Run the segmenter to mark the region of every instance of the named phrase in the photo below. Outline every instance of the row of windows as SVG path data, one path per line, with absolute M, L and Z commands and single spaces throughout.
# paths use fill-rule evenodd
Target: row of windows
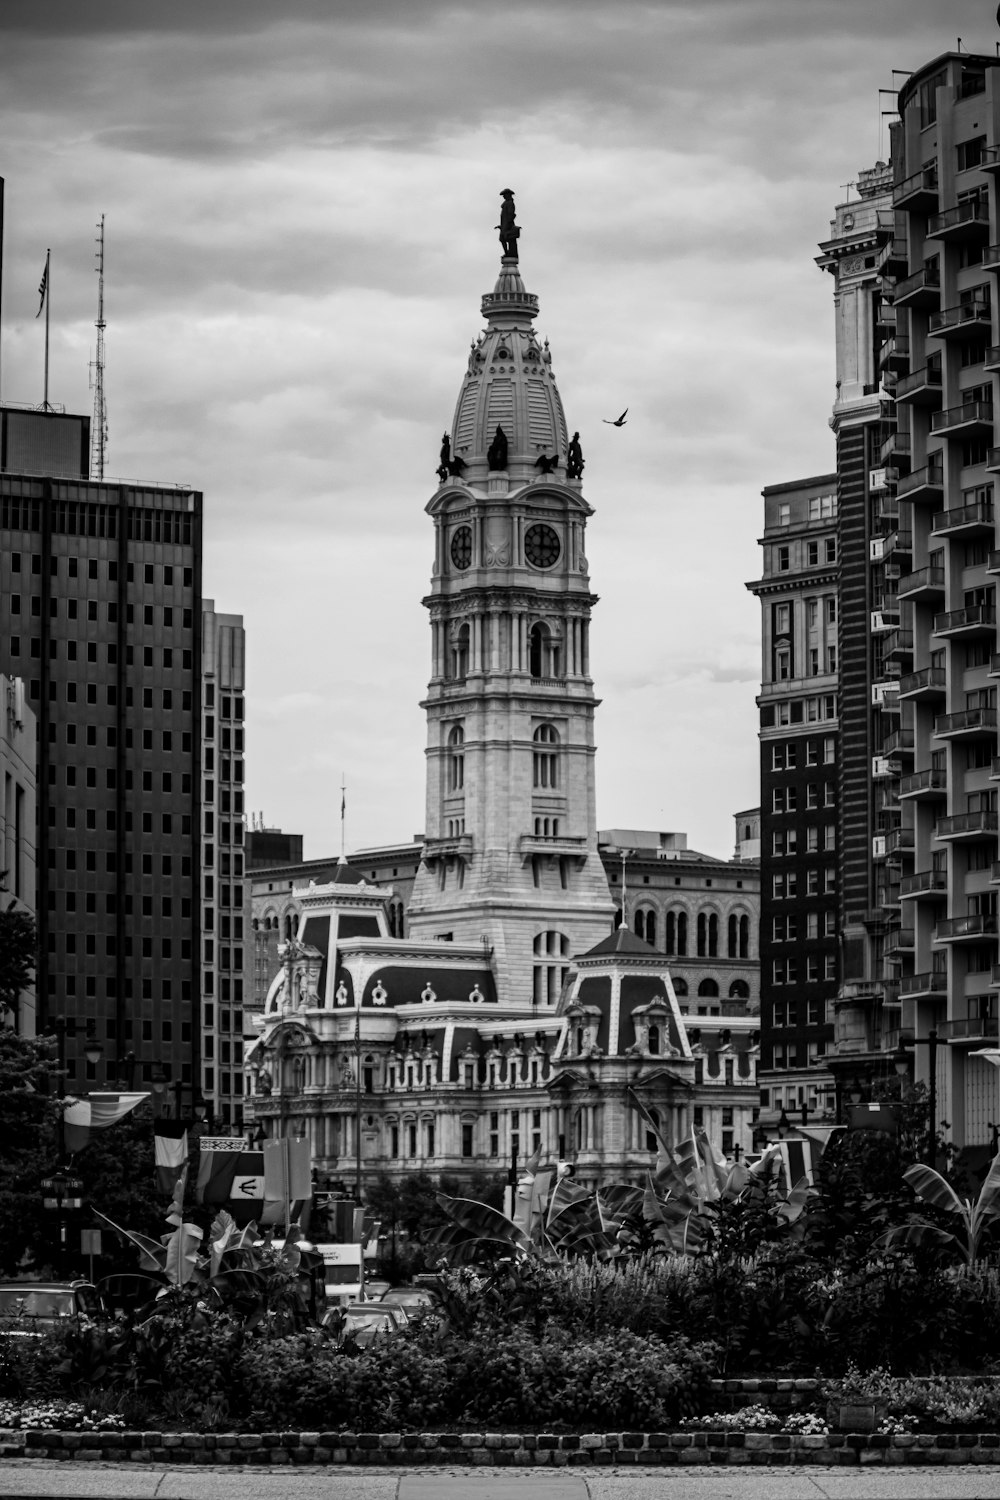
M 806 542 L 804 555 L 806 567 L 815 568 L 821 565 L 835 565 L 837 560 L 837 545 L 835 537 L 827 537 L 822 544 L 817 540 Z M 780 544 L 772 549 L 775 567 L 775 571 L 782 572 L 791 570 L 792 550 L 790 544 Z
M 174 940 L 170 937 L 162 936 L 159 941 L 158 957 L 166 961 L 177 957 L 182 961 L 189 961 L 192 956 L 190 939 L 182 939 L 177 944 L 177 952 L 174 951 Z M 98 934 L 89 932 L 82 935 L 83 945 L 81 952 L 87 956 L 96 956 L 98 949 Z M 153 937 L 141 937 L 139 941 L 139 957 L 152 960 L 154 956 Z M 66 956 L 77 955 L 77 934 L 69 932 L 62 935 Z M 116 935 L 105 933 L 103 952 L 106 957 L 116 956 L 118 949 Z M 123 952 L 126 958 L 136 956 L 133 936 L 125 936 Z M 50 931 L 47 936 L 47 949 L 50 954 L 56 954 L 57 934 Z
M 822 956 L 807 956 L 805 978 L 806 982 L 834 981 L 837 977 L 837 956 L 835 953 Z M 794 984 L 798 982 L 798 965 L 794 957 L 773 960 L 771 982 L 775 985 Z
M 154 628 L 172 628 L 176 625 L 185 630 L 192 628 L 193 612 L 191 608 L 175 609 L 170 606 L 162 607 L 160 627 L 154 619 L 154 606 L 142 606 L 142 624 Z M 96 599 L 83 601 L 70 597 L 62 601 L 65 606 L 67 619 L 74 620 L 84 618 L 89 622 L 99 622 L 99 603 Z M 28 614 L 39 618 L 42 614 L 42 599 L 40 595 L 30 595 Z M 106 619 L 109 624 L 116 624 L 118 620 L 118 602 L 107 602 L 106 607 Z M 12 614 L 20 614 L 22 610 L 22 596 L 16 592 L 9 596 L 9 609 Z M 53 596 L 49 601 L 49 618 L 59 618 L 59 599 Z M 128 604 L 126 608 L 126 624 L 135 624 L 136 605 Z M 79 604 L 86 602 L 86 613 L 81 616 Z
M 86 576 L 90 580 L 97 580 L 99 576 L 99 560 L 93 558 L 87 559 L 86 574 L 81 576 L 79 565 L 81 559 L 71 555 L 62 560 L 66 562 L 66 576 L 70 579 Z M 193 569 L 189 567 L 178 568 L 171 565 L 162 565 L 162 580 L 165 586 L 174 586 L 175 574 L 179 575 L 178 580 L 185 589 L 193 587 Z M 43 572 L 41 555 L 31 553 L 28 568 L 22 568 L 23 556 L 21 552 L 17 551 L 9 553 L 11 573 L 26 571 L 38 576 Z M 148 585 L 155 583 L 156 564 L 143 564 L 143 582 Z M 114 582 L 118 581 L 118 564 L 115 559 L 105 563 L 107 581 Z M 49 572 L 52 577 L 59 576 L 60 557 L 49 555 Z M 127 565 L 126 574 L 127 582 L 134 583 L 136 565 L 130 561 Z M 0 527 L 7 527 L 5 513 L 0 515 Z M 8 503 L 5 499 L 2 504 L 5 508 Z
M 179 832 L 182 837 L 191 835 L 191 817 L 187 814 L 177 817 L 169 813 L 161 813 L 159 828 L 160 834 L 173 835 Z M 154 831 L 154 814 L 142 813 L 138 826 L 143 835 L 152 835 Z M 97 809 L 83 809 L 84 818 L 83 827 L 88 831 L 97 831 Z M 105 831 L 114 832 L 117 827 L 116 811 L 108 808 L 105 812 Z M 132 810 L 124 813 L 124 829 L 127 834 L 135 831 L 136 823 Z M 77 809 L 66 808 L 65 813 L 67 828 L 77 827 Z M 76 869 L 76 850 L 65 849 L 66 869 Z M 56 868 L 56 850 L 50 847 L 48 851 L 48 868 Z M 95 850 L 86 851 L 88 860 L 96 857 Z M 88 869 L 97 867 L 88 863 Z
M 801 763 L 807 766 L 817 766 L 821 764 L 834 764 L 836 757 L 835 737 L 829 736 L 822 739 L 792 740 L 771 745 L 771 769 L 775 771 L 795 769 L 800 762 L 800 752 L 802 756 Z
M 761 728 L 782 727 L 800 723 L 817 723 L 837 718 L 837 694 L 825 694 L 801 699 L 789 699 L 778 703 L 762 705 L 760 713 Z
M 822 826 L 816 825 L 805 828 L 805 842 L 800 845 L 798 834 L 803 831 L 794 828 L 772 831 L 772 856 L 777 857 L 793 855 L 804 849 L 806 853 L 831 852 L 836 849 L 836 825 L 831 823 Z
M 808 502 L 808 521 L 815 521 L 834 518 L 837 513 L 837 496 L 831 495 L 810 498 Z M 787 526 L 791 524 L 791 506 L 789 502 L 780 502 L 777 508 L 777 524 L 781 526 Z
M 832 911 L 806 913 L 804 937 L 808 940 L 817 940 L 823 937 L 836 937 L 836 913 Z M 799 923 L 796 914 L 772 916 L 772 942 L 793 942 L 799 938 Z
M 162 648 L 161 663 L 164 669 L 172 669 L 175 665 L 187 672 L 192 671 L 192 650 L 184 649 L 178 652 L 172 648 Z M 31 658 L 40 659 L 42 655 L 42 643 L 40 637 L 28 637 L 28 654 Z M 107 665 L 115 666 L 118 662 L 118 643 L 107 643 L 105 649 Z M 98 642 L 86 642 L 86 663 L 95 665 L 98 660 Z M 78 661 L 78 641 L 68 639 L 65 643 L 67 661 Z M 142 647 L 142 665 L 146 668 L 154 668 L 154 647 Z M 10 656 L 21 656 L 22 637 L 11 635 L 9 647 Z M 59 643 L 56 639 L 49 639 L 49 660 L 57 660 Z M 129 644 L 126 648 L 126 666 L 135 666 L 135 648 Z
M 817 809 L 822 806 L 828 808 L 836 806 L 836 785 L 831 781 L 822 784 L 808 783 L 806 789 L 805 806 L 807 810 Z M 794 786 L 774 787 L 772 791 L 772 813 L 794 813 L 798 807 L 798 789 Z
M 90 705 L 98 705 L 98 686 L 94 683 L 86 683 L 82 701 Z M 141 689 L 140 706 L 145 710 L 154 710 L 154 690 L 150 687 Z M 78 703 L 78 684 L 74 679 L 65 682 L 65 700 L 70 703 Z M 105 701 L 107 706 L 114 707 L 118 705 L 118 693 L 116 684 L 108 684 L 105 689 Z M 31 699 L 38 699 L 40 695 L 40 683 L 38 679 L 30 679 L 27 693 Z M 130 685 L 125 688 L 125 707 L 130 708 L 136 706 L 135 690 Z M 181 695 L 182 704 L 181 712 L 191 712 L 191 693 L 185 690 Z M 56 701 L 58 684 L 55 680 L 48 683 L 50 701 Z M 11 638 L 11 655 L 17 655 L 16 638 Z
M 144 751 L 152 751 L 154 747 L 154 730 L 140 730 L 138 743 Z M 78 724 L 67 720 L 64 725 L 66 745 L 78 744 Z M 84 728 L 86 746 L 96 747 L 98 742 L 98 726 L 88 723 Z M 174 731 L 163 730 L 160 737 L 160 748 L 169 754 L 174 748 Z M 110 725 L 105 727 L 105 741 L 107 748 L 117 748 L 118 734 L 117 726 Z M 192 746 L 192 735 L 185 730 L 179 737 L 182 754 L 190 754 Z M 133 749 L 136 742 L 135 732 L 130 728 L 125 728 L 123 735 L 123 743 L 126 749 Z M 50 722 L 48 732 L 48 743 L 56 743 L 58 724 Z M 167 690 L 163 695 L 165 709 L 171 710 L 173 694 Z
M 836 867 L 810 867 L 805 873 L 803 894 L 810 896 L 835 893 L 836 889 Z M 800 894 L 799 887 L 799 873 L 796 869 L 772 875 L 772 895 L 776 900 L 797 898 Z
M 776 1069 L 805 1067 L 812 1064 L 826 1053 L 826 1042 L 822 1040 L 808 1042 L 805 1049 L 794 1043 L 776 1043 L 772 1050 L 772 1067 Z
M 165 771 L 160 773 L 158 793 L 172 794 L 174 790 L 173 785 L 174 775 L 170 772 Z M 150 771 L 140 772 L 141 782 L 139 789 L 143 793 L 152 794 L 154 790 L 154 773 Z M 89 766 L 84 768 L 85 780 L 80 783 L 87 789 L 97 789 L 97 771 L 95 767 Z M 65 786 L 77 787 L 77 765 L 68 763 L 64 768 Z M 184 772 L 179 779 L 179 794 L 189 795 L 192 787 L 192 776 Z M 114 790 L 118 783 L 117 772 L 113 767 L 105 770 L 105 785 L 107 790 Z M 126 791 L 135 791 L 135 777 L 133 771 L 127 769 L 124 775 L 124 787 Z M 56 785 L 57 767 L 51 763 L 48 768 L 48 785 Z M 50 812 L 56 811 L 51 807 Z

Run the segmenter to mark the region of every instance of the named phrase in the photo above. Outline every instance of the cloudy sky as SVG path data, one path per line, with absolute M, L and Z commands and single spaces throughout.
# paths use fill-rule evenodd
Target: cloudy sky
M 107 395 L 110 420 L 108 475 L 190 483 L 206 495 L 205 594 L 246 620 L 248 661 L 248 807 L 305 838 L 308 858 L 339 850 L 340 776 L 347 777 L 349 847 L 406 839 L 424 827 L 422 695 L 430 666 L 423 596 L 430 580 L 431 526 L 424 512 L 485 291 L 496 279 L 498 189 L 516 188 L 523 276 L 537 296 L 570 426 L 581 431 L 592 520 L 587 551 L 597 593 L 591 660 L 599 696 L 598 824 L 687 830 L 692 846 L 726 857 L 732 852 L 732 812 L 759 800 L 755 696 L 759 681 L 759 606 L 743 584 L 758 573 L 762 486 L 831 470 L 832 282 L 812 261 L 845 185 L 887 151 L 885 90 L 962 38 L 967 50 L 995 50 L 993 0 L 549 0 L 438 4 L 430 0 L 47 0 L 4 0 L 0 10 L 0 172 L 7 184 L 1 395 L 22 403 L 42 400 L 43 326 L 34 317 L 46 246 L 53 254 L 51 400 L 88 412 L 96 310 L 95 223 L 106 214 Z M 631 419 L 621 431 L 600 424 L 628 405 Z

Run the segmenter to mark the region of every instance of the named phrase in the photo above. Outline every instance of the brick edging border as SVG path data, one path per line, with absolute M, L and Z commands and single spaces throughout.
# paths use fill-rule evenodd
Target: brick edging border
M 604 1465 L 680 1466 L 700 1465 L 937 1466 L 1000 1464 L 1000 1434 L 870 1434 L 836 1433 L 813 1435 L 727 1431 L 571 1434 L 285 1432 L 225 1434 L 138 1432 L 57 1432 L 35 1429 L 0 1431 L 0 1458 L 163 1464 L 300 1466 L 341 1465 L 481 1465 L 514 1467 Z

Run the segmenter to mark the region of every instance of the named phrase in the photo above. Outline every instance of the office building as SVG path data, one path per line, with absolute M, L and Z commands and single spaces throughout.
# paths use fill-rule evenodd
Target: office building
M 117 1074 L 132 1082 L 152 1081 L 160 1067 L 172 1086 L 197 1087 L 200 1037 L 196 1007 L 199 980 L 201 836 L 201 614 L 202 496 L 188 489 L 84 480 L 8 471 L 0 473 L 0 672 L 25 681 L 27 703 L 37 718 L 37 911 L 40 947 L 37 981 L 38 1028 L 66 1017 L 68 1083 L 100 1085 Z M 102 1042 L 104 1057 L 96 1066 L 83 1058 L 83 1039 L 88 1032 Z

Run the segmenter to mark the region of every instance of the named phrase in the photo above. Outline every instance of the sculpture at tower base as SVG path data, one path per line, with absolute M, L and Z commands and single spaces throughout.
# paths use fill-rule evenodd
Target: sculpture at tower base
M 502 426 L 498 425 L 492 442 L 487 452 L 487 461 L 489 470 L 494 471 L 506 470 L 508 465 L 508 442 Z

